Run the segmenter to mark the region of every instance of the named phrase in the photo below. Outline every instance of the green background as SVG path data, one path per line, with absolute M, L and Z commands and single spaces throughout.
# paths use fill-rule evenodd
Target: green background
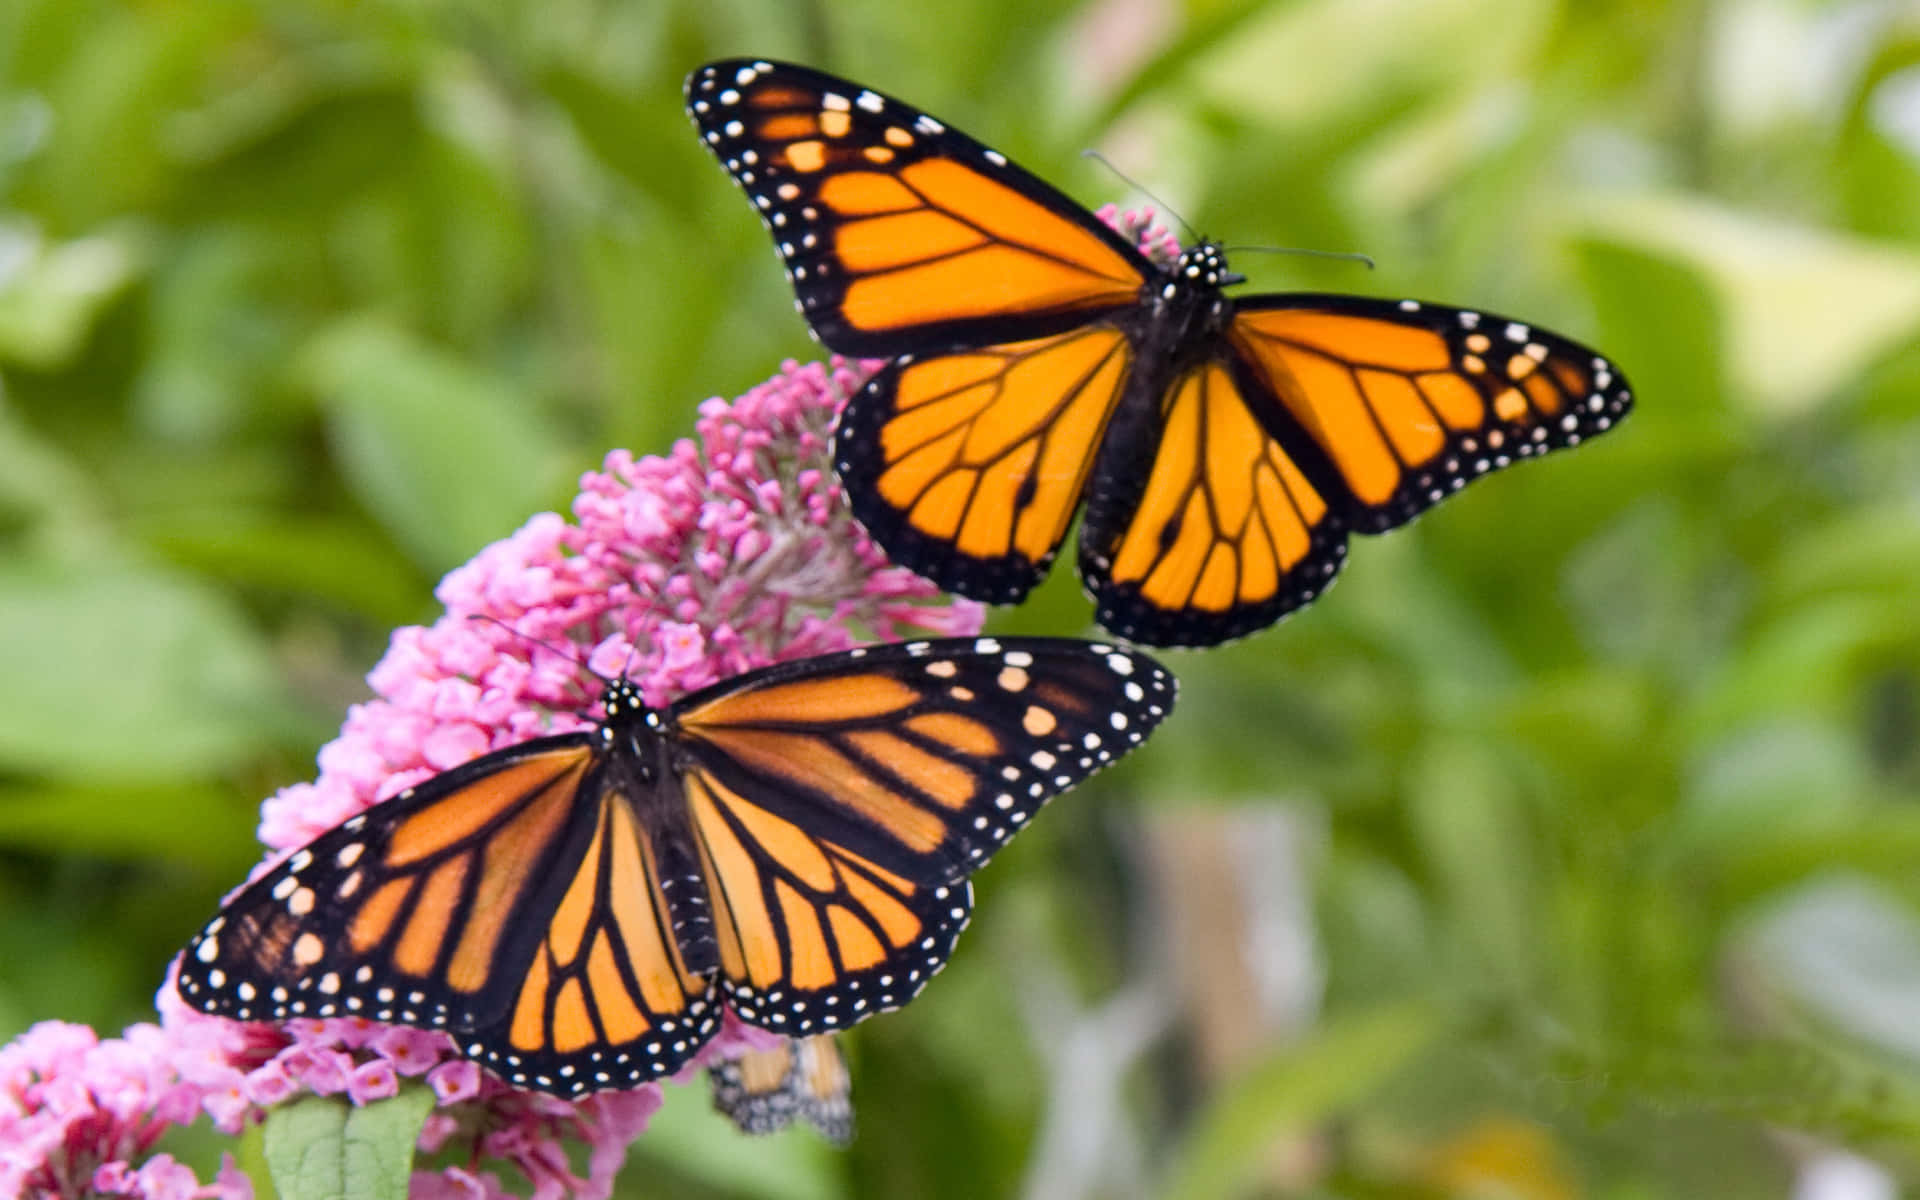
M 662 452 L 708 395 L 731 395 L 811 349 L 762 232 L 680 114 L 681 77 L 721 54 L 795 57 L 897 94 L 976 134 L 1088 203 L 1143 199 L 1077 152 L 1096 146 L 1202 229 L 1231 243 L 1366 251 L 1380 268 L 1243 253 L 1252 287 L 1410 295 L 1515 314 L 1603 347 L 1635 383 L 1638 412 L 1593 446 L 1480 483 L 1409 530 L 1359 543 L 1343 582 L 1310 611 L 1227 649 L 1171 657 L 1186 686 L 1181 710 L 1129 765 L 1065 800 L 979 879 L 980 912 L 947 974 L 907 1011 L 865 1025 L 851 1044 L 863 1136 L 843 1155 L 802 1134 L 745 1146 L 684 1087 L 633 1151 L 623 1196 L 1787 1196 L 1798 1174 L 1845 1147 L 1920 1185 L 1920 43 L 1920 17 L 1889 4 L 1317 0 L 1256 4 L 1167 0 L 672 4 L 13 0 L 0 9 L 0 1038 L 52 1016 L 113 1028 L 146 1015 L 166 960 L 252 862 L 260 797 L 304 777 L 396 624 L 431 619 L 439 574 L 570 492 L 611 446 Z M 1000 629 L 1084 633 L 1088 609 L 1065 569 Z

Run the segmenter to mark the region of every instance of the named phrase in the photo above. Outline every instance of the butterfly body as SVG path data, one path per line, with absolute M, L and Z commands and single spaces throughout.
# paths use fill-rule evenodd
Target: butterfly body
M 846 403 L 836 428 L 835 462 L 855 515 L 892 558 L 952 591 L 996 603 L 1016 603 L 1042 579 L 1083 505 L 1079 568 L 1103 626 L 1144 644 L 1210 645 L 1257 630 L 1316 598 L 1343 565 L 1349 534 L 1381 532 L 1406 522 L 1476 477 L 1608 431 L 1632 406 L 1625 380 L 1608 361 L 1574 341 L 1495 314 L 1405 300 L 1314 294 L 1225 295 L 1239 281 L 1216 245 L 1203 241 L 1162 267 L 1074 201 L 984 145 L 898 100 L 813 69 L 757 59 L 706 65 L 688 78 L 688 108 L 704 140 L 746 192 L 771 232 L 812 334 L 835 352 L 892 359 Z
M 880 646 L 781 664 L 724 680 L 661 709 L 648 709 L 633 684 L 608 681 L 598 724 L 496 751 L 422 782 L 331 829 L 242 888 L 186 947 L 178 990 L 196 1009 L 245 1020 L 349 1016 L 446 1031 L 470 1055 L 517 1085 L 569 1096 L 632 1086 L 677 1071 L 711 1038 L 726 1003 L 745 1021 L 794 1037 L 840 1028 L 910 1000 L 945 962 L 972 910 L 969 877 L 1050 798 L 1137 745 L 1172 705 L 1173 678 L 1146 657 L 1113 647 L 1053 639 L 974 638 Z

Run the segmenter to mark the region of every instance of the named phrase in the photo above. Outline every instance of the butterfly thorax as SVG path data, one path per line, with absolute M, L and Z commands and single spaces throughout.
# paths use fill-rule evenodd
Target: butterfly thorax
M 600 728 L 602 754 L 597 766 L 598 786 L 629 806 L 640 834 L 646 839 L 668 911 L 668 918 L 685 965 L 697 975 L 712 970 L 717 961 L 711 922 L 711 903 L 700 868 L 691 817 L 677 780 L 667 712 L 647 707 L 638 688 L 623 679 L 609 682 L 601 700 L 606 717 Z
M 1173 266 L 1149 279 L 1142 292 L 1138 315 L 1130 330 L 1141 361 L 1158 365 L 1164 374 L 1179 374 L 1200 358 L 1213 356 L 1232 314 L 1232 304 L 1221 289 L 1244 279 L 1229 270 L 1223 250 L 1214 242 L 1203 240 L 1184 251 Z

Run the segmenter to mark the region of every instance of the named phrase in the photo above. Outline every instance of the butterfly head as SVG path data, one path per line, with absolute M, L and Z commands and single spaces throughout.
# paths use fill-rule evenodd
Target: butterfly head
M 629 719 L 649 713 L 643 694 L 637 685 L 623 678 L 615 678 L 607 681 L 602 696 L 602 703 L 607 723 L 611 724 L 625 718 Z
M 1202 285 L 1214 288 L 1226 287 L 1245 282 L 1245 276 L 1229 270 L 1224 250 L 1218 243 L 1204 239 L 1182 253 L 1174 268 L 1175 276 L 1189 284 Z

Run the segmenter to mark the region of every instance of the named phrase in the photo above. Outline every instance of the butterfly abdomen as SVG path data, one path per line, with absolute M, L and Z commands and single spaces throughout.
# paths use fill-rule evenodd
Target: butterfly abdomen
M 706 975 L 719 967 L 711 905 L 702 874 L 691 821 L 677 783 L 677 772 L 670 761 L 668 742 L 646 718 L 659 716 L 649 712 L 640 717 L 647 727 L 631 726 L 616 731 L 616 737 L 626 738 L 624 752 L 608 761 L 604 769 L 613 773 L 608 782 L 629 807 L 653 878 L 657 879 L 669 932 L 678 948 L 683 966 L 693 975 Z
M 692 831 L 683 819 L 679 830 L 654 834 L 659 856 L 659 876 L 670 928 L 679 948 L 685 967 L 694 975 L 706 975 L 717 969 L 720 963 L 713 921 L 713 909 L 692 843 Z

